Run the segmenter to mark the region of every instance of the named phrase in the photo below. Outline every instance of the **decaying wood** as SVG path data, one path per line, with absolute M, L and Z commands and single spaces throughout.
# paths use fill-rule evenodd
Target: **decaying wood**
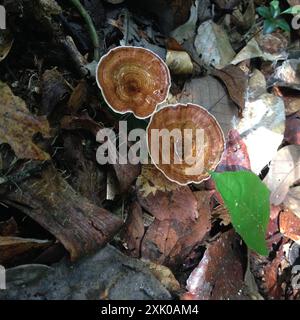
M 122 225 L 121 220 L 104 209 L 93 204 L 76 192 L 72 188 L 54 168 L 50 166 L 42 172 L 41 177 L 33 178 L 23 182 L 18 188 L 7 195 L 4 202 L 21 210 L 54 235 L 64 246 L 69 252 L 72 260 L 88 254 L 98 249 L 108 242 L 116 233 Z

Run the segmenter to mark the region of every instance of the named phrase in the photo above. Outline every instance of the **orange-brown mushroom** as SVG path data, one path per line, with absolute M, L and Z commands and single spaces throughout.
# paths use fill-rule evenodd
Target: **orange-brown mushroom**
M 156 109 L 157 105 L 165 101 L 167 97 L 171 83 L 169 70 L 163 60 L 150 50 L 137 47 L 127 47 L 123 46 L 111 50 L 100 60 L 97 70 L 97 82 L 107 103 L 115 112 L 123 114 L 131 111 L 137 118 L 148 118 Z
M 205 109 L 199 105 L 189 104 L 178 104 L 164 107 L 153 115 L 147 129 L 147 137 L 149 153 L 155 166 L 170 180 L 183 185 L 194 182 L 199 183 L 209 177 L 209 171 L 213 171 L 217 166 L 221 159 L 225 146 L 225 139 L 221 128 L 216 119 Z M 168 145 L 168 138 L 170 143 Z

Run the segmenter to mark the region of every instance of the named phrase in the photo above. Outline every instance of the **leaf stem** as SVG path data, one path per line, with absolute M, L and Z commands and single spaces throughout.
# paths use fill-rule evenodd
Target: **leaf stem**
M 94 48 L 94 59 L 95 61 L 99 61 L 100 57 L 99 48 L 100 48 L 100 44 L 98 35 L 95 27 L 91 17 L 79 0 L 70 0 L 70 1 L 76 8 L 79 12 L 82 17 L 86 23 L 88 28 L 88 31 L 92 41 Z

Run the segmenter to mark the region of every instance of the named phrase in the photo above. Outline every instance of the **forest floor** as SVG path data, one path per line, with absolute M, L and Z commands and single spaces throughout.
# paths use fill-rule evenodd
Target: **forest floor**
M 274 1 L 252 0 L 80 0 L 7 0 L 0 3 L 6 10 L 6 28 L 0 31 L 0 264 L 6 268 L 7 290 L 0 291 L 0 299 L 177 299 L 188 300 L 281 299 L 300 300 L 300 20 L 296 11 L 282 12 L 300 4 L 299 0 Z M 197 104 L 208 110 L 207 117 L 218 121 L 225 138 L 225 151 L 218 144 L 217 137 L 211 133 L 209 151 L 223 156 L 218 166 L 210 169 L 220 173 L 252 173 L 258 181 L 251 187 L 249 180 L 240 180 L 238 186 L 230 175 L 224 187 L 234 192 L 229 200 L 216 180 L 208 177 L 182 185 L 170 180 L 154 164 L 99 164 L 95 156 L 101 144 L 96 134 L 103 128 L 113 129 L 119 139 L 121 121 L 126 121 L 128 129 L 145 129 L 152 118 L 138 119 L 131 113 L 116 113 L 110 108 L 95 78 L 98 59 L 119 46 L 143 47 L 156 54 L 170 69 L 171 87 L 164 105 Z M 237 219 L 229 202 L 233 200 L 240 209 Z M 266 204 L 262 189 L 267 187 L 271 192 Z M 256 228 L 263 239 L 256 241 Z M 259 254 L 262 247 L 266 247 L 267 255 Z

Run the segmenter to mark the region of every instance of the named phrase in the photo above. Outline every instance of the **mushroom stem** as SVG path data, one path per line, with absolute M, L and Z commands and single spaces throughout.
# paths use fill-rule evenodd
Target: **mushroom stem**
M 100 46 L 98 35 L 93 22 L 92 19 L 89 14 L 81 3 L 80 0 L 70 0 L 70 1 L 76 8 L 79 12 L 82 17 L 86 23 L 88 28 L 88 31 L 92 41 L 94 48 L 94 60 L 99 62 L 100 56 L 99 50 Z

